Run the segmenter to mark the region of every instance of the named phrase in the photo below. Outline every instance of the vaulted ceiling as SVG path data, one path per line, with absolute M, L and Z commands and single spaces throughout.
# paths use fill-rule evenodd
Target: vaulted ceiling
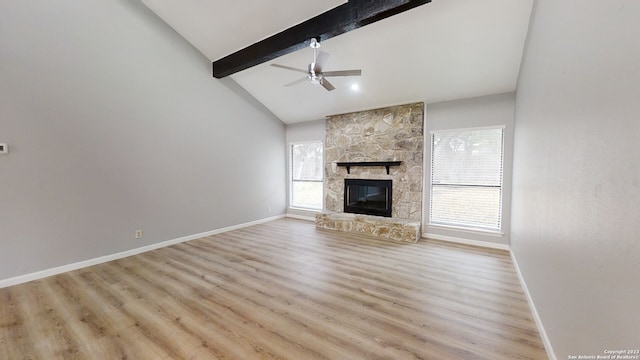
M 305 82 L 287 88 L 283 85 L 302 78 L 304 74 L 269 66 L 274 63 L 306 70 L 313 57 L 312 48 L 305 48 L 244 70 L 229 76 L 286 123 L 293 123 L 321 119 L 329 115 L 418 101 L 429 103 L 514 91 L 516 86 L 533 0 L 434 0 L 430 3 L 323 41 L 320 50 L 330 54 L 323 70 L 363 69 L 361 77 L 334 77 L 330 80 L 336 89 L 329 92 L 322 87 Z M 344 3 L 338 0 L 312 1 L 286 0 L 240 0 L 233 2 L 210 0 L 141 0 L 155 13 L 212 61 L 217 60 Z M 351 89 L 355 83 L 359 89 Z

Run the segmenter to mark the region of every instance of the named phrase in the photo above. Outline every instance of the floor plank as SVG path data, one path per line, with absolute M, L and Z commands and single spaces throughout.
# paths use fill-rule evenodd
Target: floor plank
M 352 234 L 316 230 L 312 223 L 290 219 L 283 219 L 188 242 L 0 290 L 0 359 L 547 359 L 524 295 L 507 252 L 426 240 L 413 244 L 395 244 Z

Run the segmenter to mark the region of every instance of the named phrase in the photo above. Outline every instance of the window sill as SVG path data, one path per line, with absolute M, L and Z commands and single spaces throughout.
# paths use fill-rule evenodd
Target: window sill
M 449 225 L 435 224 L 428 224 L 426 229 L 437 229 L 457 231 L 461 232 L 486 235 L 498 237 L 502 237 L 506 234 L 500 231 L 480 229 L 481 228 L 468 228 Z
M 318 213 L 322 211 L 322 209 L 320 208 L 318 208 L 304 207 L 291 205 L 288 208 L 288 210 L 309 211 L 307 212 L 318 212 Z

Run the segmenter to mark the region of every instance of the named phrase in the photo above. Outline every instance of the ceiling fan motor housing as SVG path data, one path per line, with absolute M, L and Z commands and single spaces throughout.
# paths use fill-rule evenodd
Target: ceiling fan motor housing
M 308 78 L 312 84 L 316 84 L 321 85 L 322 83 L 322 78 L 323 78 L 321 73 L 316 73 L 315 69 L 316 67 L 316 63 L 314 62 L 308 65 Z

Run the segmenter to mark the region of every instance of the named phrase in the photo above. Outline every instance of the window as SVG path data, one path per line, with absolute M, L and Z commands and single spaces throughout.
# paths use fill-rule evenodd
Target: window
M 503 176 L 503 127 L 497 128 L 468 129 L 431 132 L 431 147 L 432 151 L 431 164 L 430 214 L 430 224 L 496 231 L 500 231 Z
M 324 171 L 323 160 L 323 142 L 307 142 L 305 143 L 296 143 L 291 145 L 291 151 L 290 155 L 291 163 L 290 204 L 291 207 L 296 207 L 316 209 L 322 209 L 323 187 L 323 175 Z

